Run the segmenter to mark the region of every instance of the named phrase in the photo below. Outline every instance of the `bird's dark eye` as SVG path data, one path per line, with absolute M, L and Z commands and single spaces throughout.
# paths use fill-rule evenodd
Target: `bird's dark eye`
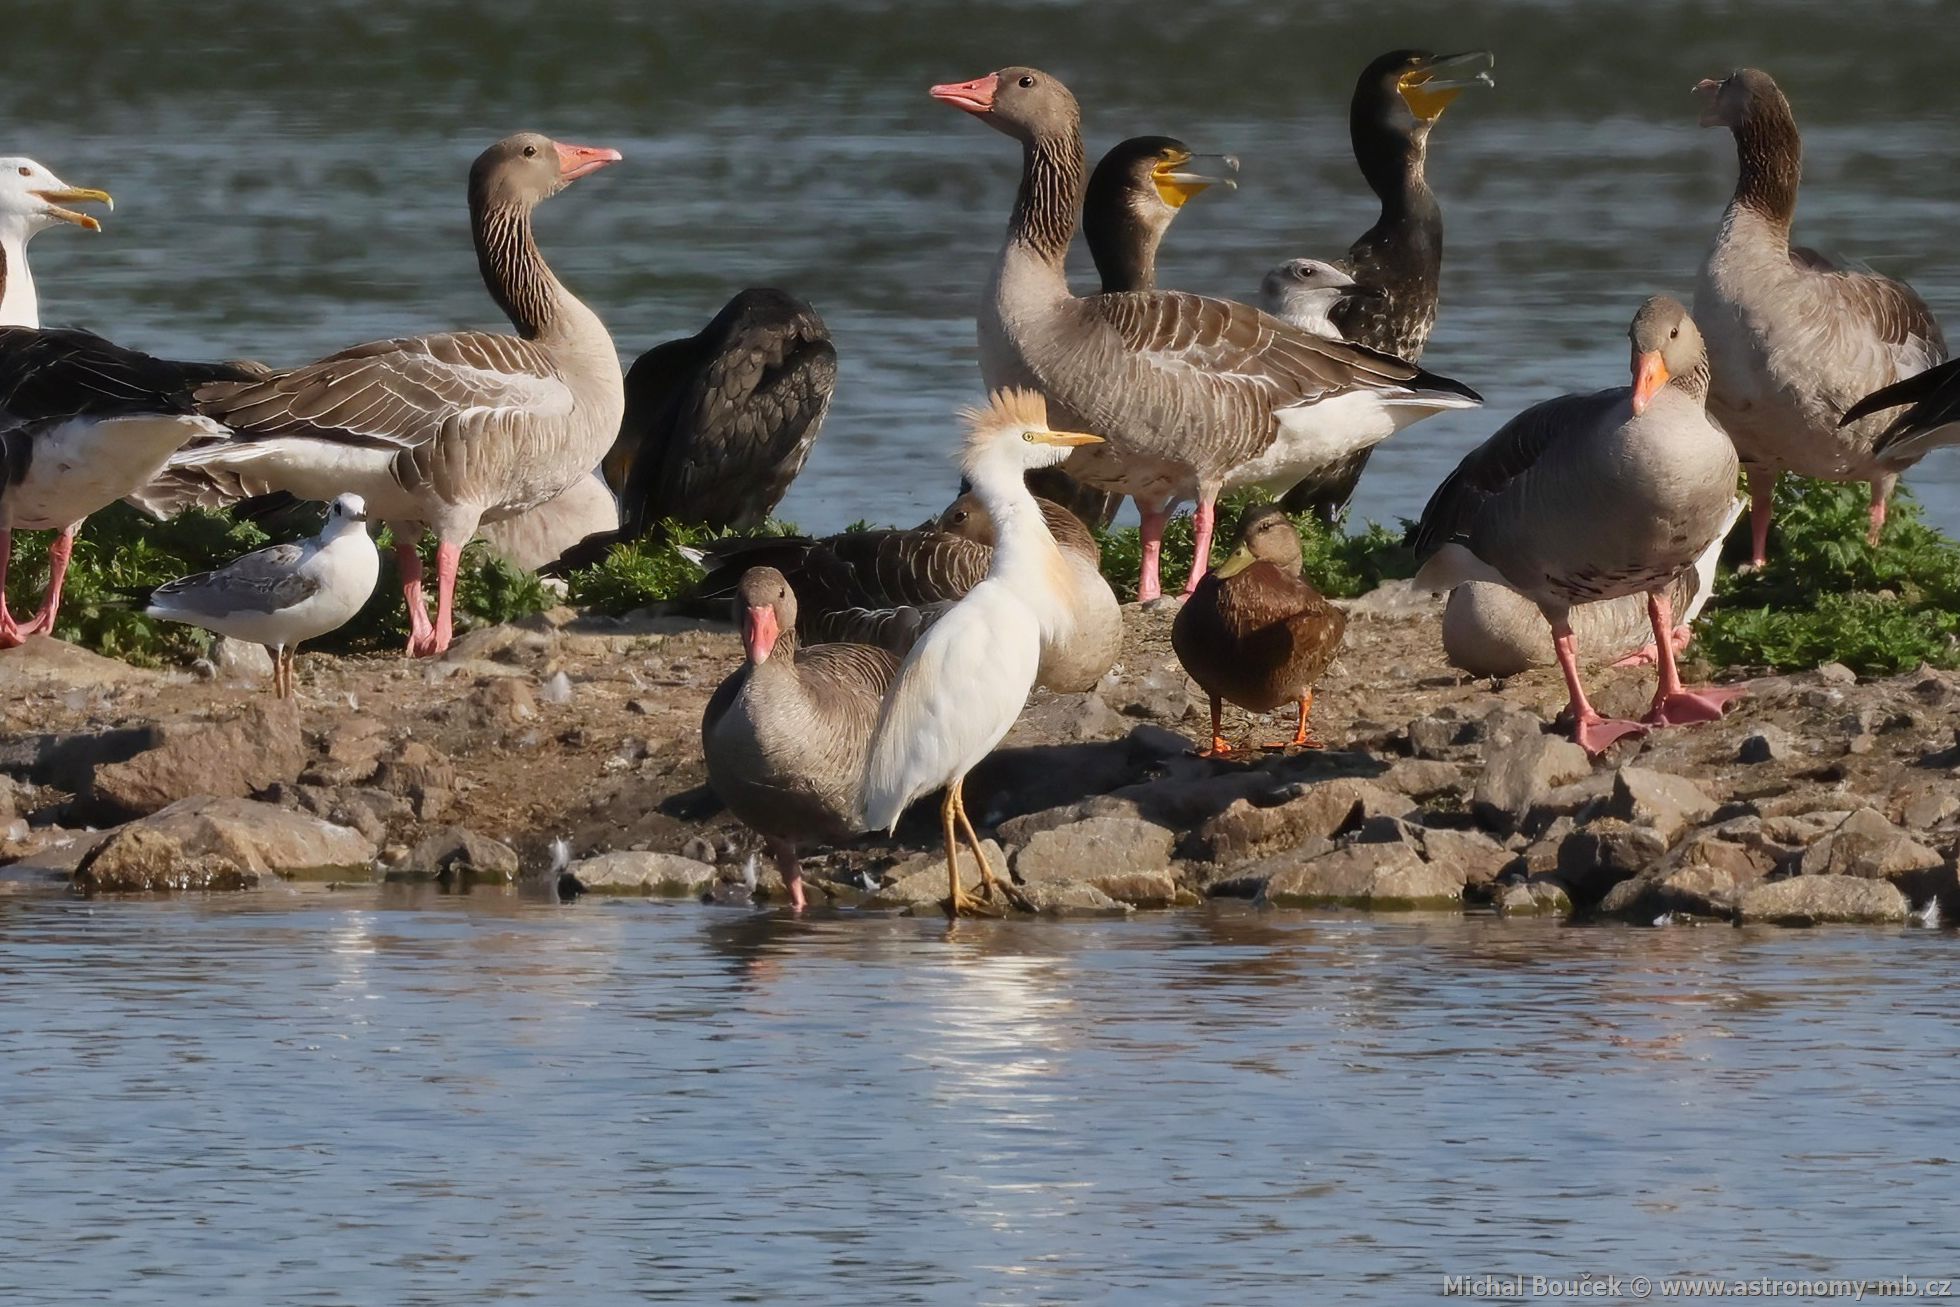
M 1677 327 L 1670 330 L 1670 339 L 1676 339 L 1679 335 L 1679 328 Z
M 20 176 L 27 177 L 32 175 L 32 171 L 30 167 L 26 166 L 21 166 L 17 169 Z
M 1023 88 L 1032 88 L 1035 84 L 1035 78 L 1028 75 L 1023 75 L 1018 81 L 1018 85 Z
M 538 153 L 536 145 L 528 145 L 524 148 L 523 152 L 526 157 L 533 157 Z

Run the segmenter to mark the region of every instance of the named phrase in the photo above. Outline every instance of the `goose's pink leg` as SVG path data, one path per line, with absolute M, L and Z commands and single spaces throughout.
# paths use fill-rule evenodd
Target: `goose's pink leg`
M 1161 598 L 1160 564 L 1163 534 L 1168 517 L 1167 506 L 1147 507 L 1139 502 L 1140 526 L 1140 575 L 1137 598 L 1141 603 Z
M 792 909 L 798 913 L 806 909 L 806 892 L 800 864 L 793 845 L 786 841 L 771 837 L 765 840 L 765 845 L 777 867 L 790 895 Z
M 9 613 L 6 605 L 5 590 L 6 577 L 11 554 L 12 528 L 0 529 L 0 649 L 16 648 L 25 641 L 27 633 L 19 627 Z
M 1560 618 L 1553 626 L 1555 652 L 1568 689 L 1575 739 L 1589 753 L 1598 755 L 1626 735 L 1644 732 L 1647 728 L 1640 723 L 1619 719 L 1607 719 L 1598 714 L 1587 698 L 1579 674 L 1576 651 L 1576 639 L 1567 620 Z
M 438 588 L 436 617 L 430 647 L 423 652 L 428 655 L 438 655 L 449 649 L 453 636 L 453 602 L 462 545 L 446 540 L 440 540 L 437 549 Z
M 1665 638 L 1672 627 L 1671 603 L 1664 592 L 1656 592 L 1649 595 L 1649 610 L 1661 652 L 1658 689 L 1650 711 L 1643 721 L 1654 726 L 1683 725 L 1720 719 L 1727 703 L 1744 695 L 1747 691 L 1732 687 L 1710 687 L 1695 691 L 1685 690 L 1680 681 L 1671 642 Z
M 28 635 L 40 633 L 52 634 L 62 595 L 66 575 L 70 562 L 75 538 L 81 524 L 79 521 L 66 526 L 56 537 L 49 547 L 50 578 L 41 608 L 37 615 L 22 631 Z
M 433 630 L 428 613 L 423 587 L 423 565 L 415 544 L 399 537 L 395 549 L 408 617 L 411 628 L 407 650 L 410 656 L 423 656 L 433 639 Z
M 1869 525 L 1867 541 L 1868 547 L 1876 549 L 1879 545 L 1887 518 L 1887 503 L 1890 487 L 1887 481 L 1873 481 L 1870 486 Z
M 1187 598 L 1192 595 L 1209 568 L 1209 557 L 1215 526 L 1215 504 L 1201 497 L 1196 506 L 1194 518 L 1194 558 L 1182 595 Z
M 1766 564 L 1767 540 L 1772 517 L 1774 492 L 1780 473 L 1750 468 L 1747 478 L 1751 501 L 1751 530 L 1752 548 L 1751 561 L 1737 570 L 1747 573 L 1761 568 Z

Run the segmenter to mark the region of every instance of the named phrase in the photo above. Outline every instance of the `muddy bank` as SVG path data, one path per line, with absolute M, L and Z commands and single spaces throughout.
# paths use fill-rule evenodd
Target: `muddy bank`
M 1169 653 L 1170 609 L 1127 608 L 1125 657 L 1093 693 L 1038 693 L 1002 750 L 969 781 L 969 802 L 998 861 L 1038 911 L 1060 915 L 1156 910 L 1228 895 L 1285 905 L 1551 913 L 1634 921 L 1907 922 L 1935 904 L 1960 917 L 1960 754 L 1953 725 L 1960 680 L 1936 670 L 1862 683 L 1843 668 L 1749 681 L 1750 696 L 1722 722 L 1627 741 L 1592 761 L 1550 728 L 1564 697 L 1555 671 L 1533 671 L 1500 684 L 1463 678 L 1442 663 L 1435 603 L 1390 586 L 1352 604 L 1347 644 L 1315 702 L 1324 752 L 1267 753 L 1257 743 L 1286 735 L 1281 722 L 1229 715 L 1226 734 L 1251 746 L 1232 761 L 1190 758 L 1206 708 Z M 297 705 L 269 700 L 248 657 L 191 672 L 142 671 L 43 639 L 0 659 L 0 891 L 250 889 L 272 878 L 524 881 L 544 892 L 645 893 L 781 904 L 781 887 L 751 838 L 705 788 L 697 735 L 701 706 L 741 653 L 732 632 L 656 615 L 606 620 L 559 610 L 521 624 L 475 631 L 434 664 L 391 657 L 302 659 Z M 946 884 L 933 814 L 920 808 L 898 831 L 804 859 L 815 904 L 933 912 Z M 1650 670 L 1599 672 L 1601 711 L 1637 716 L 1652 690 Z

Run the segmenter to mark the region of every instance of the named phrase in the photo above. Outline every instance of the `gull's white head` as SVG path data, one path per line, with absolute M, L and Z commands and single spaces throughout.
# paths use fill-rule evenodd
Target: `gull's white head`
M 58 223 L 72 223 L 90 230 L 100 230 L 99 220 L 63 206 L 69 203 L 88 201 L 112 204 L 107 192 L 69 186 L 33 159 L 0 156 L 0 325 L 39 327 L 38 295 L 25 257 L 26 245 L 37 232 Z
M 1016 474 L 1060 464 L 1079 446 L 1102 443 L 1102 437 L 1082 433 L 1060 432 L 1049 429 L 1045 399 L 1038 392 L 1009 388 L 993 392 L 986 407 L 963 409 L 961 415 L 967 429 L 962 464 L 963 473 L 978 487 L 989 475 L 1011 470 Z
M 16 157 L 0 157 L 0 230 L 24 240 L 44 228 L 61 223 L 71 223 L 93 231 L 100 230 L 101 223 L 92 216 L 64 207 L 67 203 L 96 202 L 113 208 L 113 201 L 107 193 L 99 190 L 70 186 L 33 159 Z
M 330 505 L 326 521 L 322 529 L 322 535 L 330 538 L 349 531 L 366 532 L 367 512 L 364 499 L 359 494 L 347 493 L 337 497 Z
M 1259 308 L 1301 330 L 1337 339 L 1340 331 L 1331 323 L 1331 314 L 1337 304 L 1347 297 L 1376 293 L 1358 285 L 1353 277 L 1328 262 L 1309 258 L 1295 258 L 1281 263 L 1266 273 L 1261 284 Z

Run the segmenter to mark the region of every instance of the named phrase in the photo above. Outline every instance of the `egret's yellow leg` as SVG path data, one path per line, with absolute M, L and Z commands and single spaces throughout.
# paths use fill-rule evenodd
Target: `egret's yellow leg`
M 1032 906 L 1012 885 L 1000 882 L 993 876 L 979 838 L 964 807 L 962 785 L 957 782 L 953 788 L 957 794 L 954 811 L 960 828 L 978 860 L 981 872 L 983 897 L 992 902 L 997 886 L 1001 891 L 1001 898 L 1024 910 L 1032 910 Z
M 978 903 L 962 890 L 958 862 L 958 850 L 955 831 L 955 817 L 958 801 L 958 782 L 948 788 L 942 803 L 942 823 L 949 873 L 949 893 L 947 908 L 949 916 L 956 917 L 963 912 L 972 913 L 978 909 Z

